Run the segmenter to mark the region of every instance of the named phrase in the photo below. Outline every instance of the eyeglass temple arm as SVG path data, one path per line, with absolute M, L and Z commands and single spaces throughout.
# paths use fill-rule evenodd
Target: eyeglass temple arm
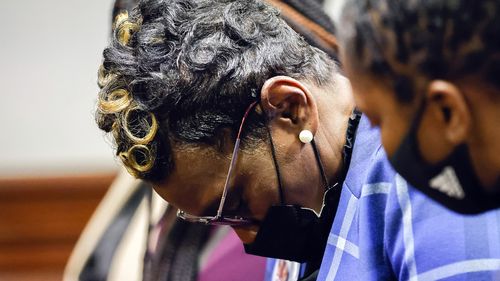
M 240 144 L 240 140 L 242 129 L 246 119 L 249 114 L 250 110 L 258 103 L 255 101 L 247 108 L 241 122 L 234 147 L 230 164 L 225 182 L 220 204 L 216 216 L 219 217 L 221 216 L 223 208 L 226 198 L 231 172 L 235 166 Z
M 229 185 L 230 175 L 230 171 L 232 171 L 236 163 L 237 153 L 240 144 L 240 140 L 239 137 L 236 141 L 234 148 L 232 157 L 229 169 L 228 170 L 228 175 L 226 178 L 222 196 L 221 198 L 221 202 L 217 211 L 217 217 L 221 217 L 222 211 L 225 201 Z

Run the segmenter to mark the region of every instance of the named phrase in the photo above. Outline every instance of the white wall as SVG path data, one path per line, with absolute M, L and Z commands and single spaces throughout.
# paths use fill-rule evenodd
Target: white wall
M 96 84 L 96 73 L 101 61 L 101 53 L 108 41 L 109 26 L 112 4 L 112 0 L 47 0 L 41 1 L 30 0 L 26 1 L 2 1 L 0 26 L 0 177 L 10 176 L 71 173 L 115 170 L 116 166 L 112 150 L 95 124 L 93 114 L 98 88 Z
M 325 0 L 324 3 L 325 12 L 331 17 L 336 25 L 337 26 L 339 25 L 339 21 L 341 13 L 341 11 L 345 2 L 349 0 Z

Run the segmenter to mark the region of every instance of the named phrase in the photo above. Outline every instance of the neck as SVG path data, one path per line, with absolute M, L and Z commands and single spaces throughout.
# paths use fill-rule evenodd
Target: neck
M 319 102 L 320 105 L 318 109 L 321 113 L 321 126 L 315 139 L 324 167 L 326 175 L 328 179 L 328 184 L 331 186 L 338 182 L 343 170 L 348 167 L 344 167 L 343 150 L 346 143 L 346 134 L 350 117 L 355 107 L 349 85 L 344 85 L 349 82 L 344 78 L 345 81 L 339 81 L 337 86 L 338 90 L 331 95 L 327 96 L 323 102 Z
M 327 184 L 329 188 L 337 183 L 342 184 L 340 181 L 342 180 L 343 172 L 346 167 L 344 167 L 343 150 L 346 143 L 346 133 L 350 116 L 351 116 L 352 108 L 351 111 L 340 114 L 341 113 L 334 114 L 336 118 L 329 118 L 328 129 L 326 127 L 317 131 L 318 133 L 315 138 L 316 145 L 324 170 L 327 180 Z M 325 189 L 321 188 L 317 190 L 314 201 L 318 204 L 313 208 L 318 212 L 319 212 L 323 203 Z
M 343 170 L 347 167 L 344 167 L 344 159 L 343 150 L 346 143 L 346 134 L 349 120 L 353 107 L 349 112 L 340 116 L 337 116 L 336 120 L 333 122 L 335 126 L 331 129 L 323 133 L 317 142 L 324 166 L 326 175 L 328 179 L 328 183 L 330 186 L 338 182 Z
M 348 126 L 349 118 L 354 108 L 354 103 L 349 83 L 347 79 L 337 74 L 334 83 L 325 89 L 321 88 L 314 89 L 315 93 L 322 93 L 315 96 L 319 116 L 318 129 L 314 137 L 315 144 L 327 179 L 328 188 L 339 182 L 341 176 L 344 169 L 343 149 L 346 142 L 346 133 Z M 314 188 L 310 187 L 308 192 L 311 196 L 308 206 L 318 212 L 320 211 L 323 201 L 325 192 L 324 179 L 319 168 L 317 171 L 317 184 L 313 184 Z

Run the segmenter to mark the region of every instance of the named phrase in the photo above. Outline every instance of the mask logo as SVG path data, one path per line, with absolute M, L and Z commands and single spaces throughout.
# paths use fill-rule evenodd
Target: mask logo
M 500 179 L 490 187 L 488 189 L 481 184 L 474 168 L 467 144 L 463 143 L 456 146 L 450 154 L 438 163 L 434 164 L 430 164 L 425 161 L 420 152 L 417 137 L 417 130 L 421 121 L 425 106 L 425 101 L 418 110 L 413 120 L 409 130 L 399 147 L 390 159 L 391 163 L 397 172 L 401 175 L 413 186 L 448 208 L 462 214 L 475 214 L 490 210 L 495 209 L 500 207 Z M 497 190 L 497 192 L 488 192 L 485 190 Z
M 429 183 L 431 187 L 441 192 L 446 194 L 451 197 L 458 199 L 463 199 L 465 195 L 464 191 L 456 175 L 455 171 L 452 167 L 448 166 L 443 169 L 443 171 L 435 177 L 431 179 Z

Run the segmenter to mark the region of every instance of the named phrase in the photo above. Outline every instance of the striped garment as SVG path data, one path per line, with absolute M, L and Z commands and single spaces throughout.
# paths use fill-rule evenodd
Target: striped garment
M 442 280 L 500 280 L 500 211 L 493 211 L 479 215 L 467 216 L 456 214 L 442 207 L 407 184 L 403 178 L 393 171 L 379 142 L 379 130 L 371 129 L 367 119 L 363 117 L 359 126 L 349 172 L 343 186 L 339 207 L 330 234 L 317 280 L 409 280 L 413 281 Z
M 380 137 L 378 129 L 371 128 L 367 119 L 363 116 L 359 124 L 351 162 L 347 176 L 342 188 L 342 192 L 338 209 L 330 234 L 317 280 L 364 280 L 409 280 L 413 281 L 442 280 L 500 280 L 500 211 L 491 211 L 482 215 L 466 216 L 454 213 L 442 207 L 407 184 L 405 180 L 394 172 L 380 143 Z M 280 280 L 276 274 L 277 262 L 269 258 L 266 273 L 266 280 L 272 281 Z M 298 280 L 288 275 L 292 278 L 282 280 Z

